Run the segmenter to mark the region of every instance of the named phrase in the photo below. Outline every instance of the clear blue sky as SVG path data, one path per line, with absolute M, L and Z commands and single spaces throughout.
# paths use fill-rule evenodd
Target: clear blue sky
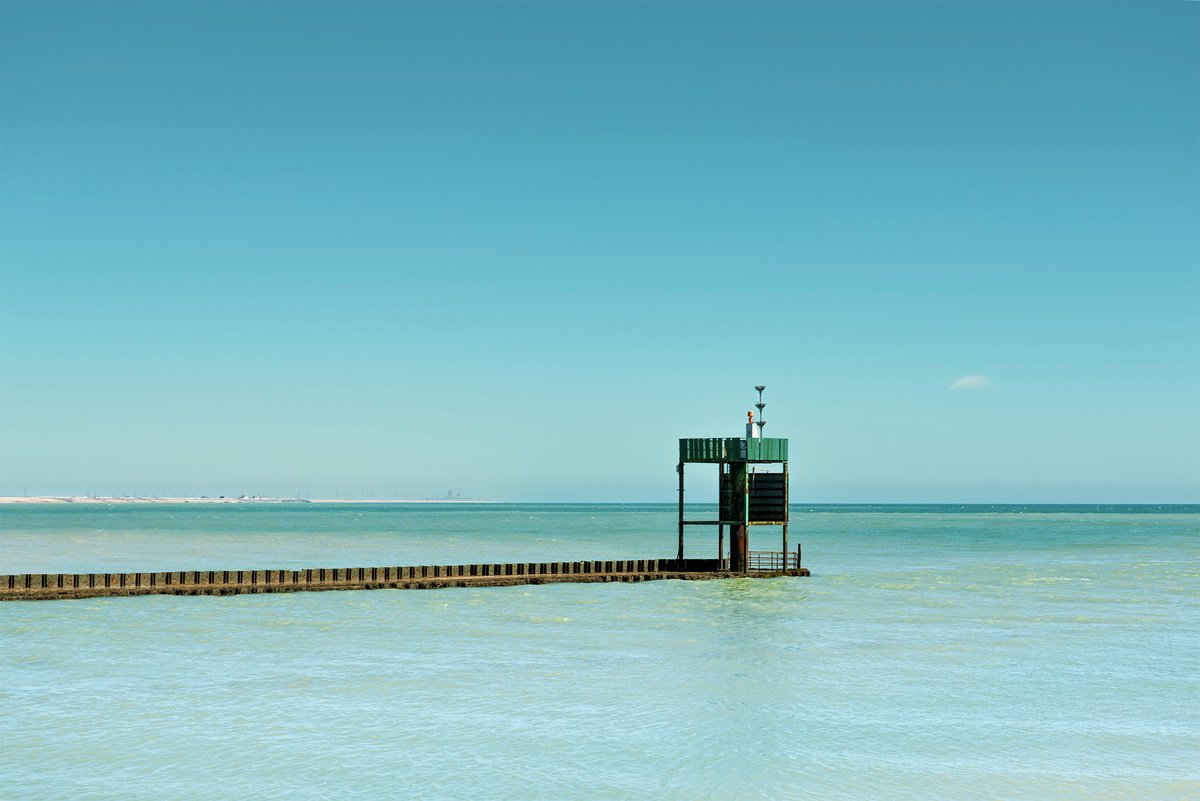
M 794 500 L 815 502 L 1200 501 L 1200 211 L 1197 3 L 500 4 L 3 2 L 0 225 L 0 494 L 138 493 L 420 496 L 446 493 L 511 500 L 672 500 L 677 437 L 738 435 L 756 383 L 766 383 L 768 435 L 791 437 Z

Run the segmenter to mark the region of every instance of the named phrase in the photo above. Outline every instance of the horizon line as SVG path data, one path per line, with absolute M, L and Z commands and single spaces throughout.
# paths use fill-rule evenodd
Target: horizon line
M 225 496 L 165 496 L 141 495 L 104 496 L 64 495 L 0 496 L 0 505 L 52 505 L 118 503 L 133 505 L 167 505 L 175 503 L 193 503 L 207 505 L 286 504 L 377 504 L 516 505 L 662 505 L 677 506 L 677 500 L 633 501 L 609 500 L 506 500 L 471 498 L 360 498 L 356 499 L 252 496 L 231 497 Z M 1076 500 L 1036 501 L 872 501 L 790 501 L 789 506 L 1112 506 L 1200 506 L 1200 499 L 1187 501 L 1080 501 Z M 716 502 L 688 502 L 688 506 L 717 506 Z

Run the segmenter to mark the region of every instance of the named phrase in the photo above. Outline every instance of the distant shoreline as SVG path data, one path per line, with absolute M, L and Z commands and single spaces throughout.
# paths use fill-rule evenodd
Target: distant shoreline
M 501 501 L 469 498 L 430 498 L 426 499 L 313 499 L 306 501 L 312 503 L 335 504 L 463 504 L 488 504 L 501 503 Z
M 311 503 L 334 504 L 426 504 L 497 503 L 489 500 L 456 498 L 446 499 L 310 499 L 254 497 L 112 497 L 71 496 L 0 496 L 0 504 L 28 505 L 43 504 L 128 504 L 135 505 L 158 504 L 284 504 Z

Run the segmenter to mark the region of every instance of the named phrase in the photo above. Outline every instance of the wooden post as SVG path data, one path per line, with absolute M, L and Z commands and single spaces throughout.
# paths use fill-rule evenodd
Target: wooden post
M 681 561 L 684 557 L 684 464 L 681 460 L 677 467 L 678 477 L 678 553 L 677 558 Z

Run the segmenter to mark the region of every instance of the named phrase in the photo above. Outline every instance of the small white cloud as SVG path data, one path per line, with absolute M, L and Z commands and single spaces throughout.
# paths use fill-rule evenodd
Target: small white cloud
M 952 390 L 979 390 L 989 388 L 992 384 L 991 379 L 986 376 L 980 375 L 969 375 L 958 378 L 948 387 Z

